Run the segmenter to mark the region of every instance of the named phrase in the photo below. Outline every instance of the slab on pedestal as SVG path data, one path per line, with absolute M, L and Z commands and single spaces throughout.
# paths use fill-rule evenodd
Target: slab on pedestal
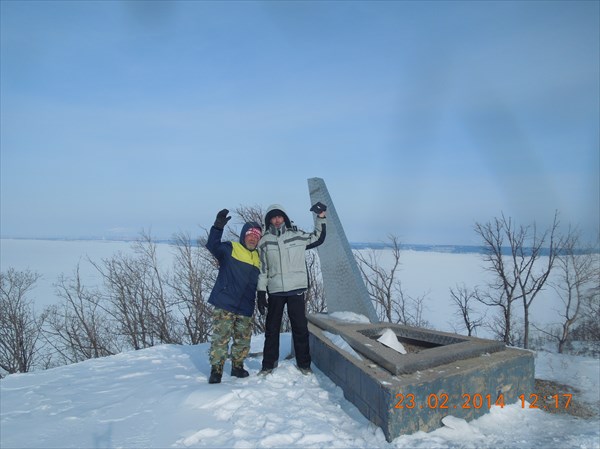
M 337 323 L 325 329 L 315 324 L 314 316 L 309 316 L 310 347 L 313 363 L 343 390 L 345 398 L 354 404 L 364 416 L 382 429 L 388 442 L 401 435 L 422 431 L 427 432 L 443 426 L 441 419 L 448 415 L 470 420 L 486 414 L 490 407 L 499 404 L 509 405 L 516 402 L 522 393 L 528 398 L 534 387 L 534 362 L 533 353 L 529 351 L 496 346 L 497 342 L 475 339 L 474 344 L 481 349 L 486 342 L 490 342 L 489 350 L 469 352 L 467 356 L 456 354 L 458 359 L 443 357 L 443 351 L 427 352 L 441 348 L 449 352 L 454 351 L 453 345 L 459 345 L 469 341 L 470 337 L 431 331 L 434 340 L 440 334 L 457 339 L 453 342 L 428 348 L 426 339 L 423 348 L 412 354 L 429 360 L 428 365 L 410 372 L 401 372 L 388 363 L 387 368 L 363 355 L 353 355 L 334 344 L 323 331 L 333 332 L 336 327 L 343 339 L 347 337 L 343 324 Z M 372 350 L 384 354 L 390 349 L 372 344 Z M 356 344 L 350 344 L 354 350 L 360 351 Z M 417 329 L 422 332 L 429 333 L 424 329 Z M 355 331 L 357 325 L 350 325 Z M 398 334 L 398 327 L 393 330 Z

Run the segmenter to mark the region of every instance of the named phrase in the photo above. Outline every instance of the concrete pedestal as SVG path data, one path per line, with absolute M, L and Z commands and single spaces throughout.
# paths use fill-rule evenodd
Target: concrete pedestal
M 523 393 L 528 398 L 534 387 L 534 361 L 533 352 L 503 347 L 499 350 L 449 362 L 440 357 L 441 364 L 437 364 L 434 353 L 428 367 L 409 373 L 395 374 L 362 354 L 358 357 L 340 348 L 323 332 L 331 332 L 315 325 L 311 321 L 309 325 L 312 362 L 343 390 L 345 398 L 354 404 L 364 416 L 382 429 L 388 442 L 401 435 L 421 431 L 427 432 L 442 426 L 442 417 L 449 415 L 470 420 L 486 414 L 491 406 L 514 404 Z M 427 349 L 419 352 L 420 357 L 428 358 Z M 469 337 L 455 335 L 458 340 L 463 341 Z M 452 351 L 452 344 L 446 345 L 448 351 Z M 374 351 L 379 350 L 374 343 Z

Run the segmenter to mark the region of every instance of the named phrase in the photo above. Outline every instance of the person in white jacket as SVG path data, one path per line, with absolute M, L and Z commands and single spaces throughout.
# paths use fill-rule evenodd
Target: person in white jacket
M 265 337 L 261 375 L 270 374 L 276 366 L 279 358 L 279 344 L 280 330 L 284 309 L 286 305 L 292 329 L 292 334 L 297 366 L 299 370 L 305 374 L 311 374 L 311 359 L 309 351 L 309 339 L 307 321 L 305 311 L 305 293 L 308 287 L 308 277 L 305 256 L 306 249 L 320 244 L 325 234 L 326 220 L 325 216 L 326 206 L 319 202 L 310 209 L 318 215 L 313 233 L 302 231 L 293 226 L 283 207 L 277 204 L 269 206 L 265 215 L 265 232 L 258 245 L 261 265 L 257 289 L 257 303 L 259 312 L 263 316 L 266 310 Z

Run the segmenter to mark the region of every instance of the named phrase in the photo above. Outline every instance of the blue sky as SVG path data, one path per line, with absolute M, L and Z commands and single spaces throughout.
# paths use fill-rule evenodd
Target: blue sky
M 161 239 L 181 230 L 194 234 L 211 225 L 217 210 L 245 205 L 284 204 L 293 220 L 303 228 L 312 226 L 306 178 L 324 178 L 350 241 L 383 241 L 391 233 L 405 243 L 478 244 L 473 225 L 504 214 L 524 225 L 546 226 L 558 209 L 562 223 L 580 226 L 589 240 L 598 235 L 600 210 L 600 60 L 599 1 L 465 2 L 359 2 L 233 2 L 0 1 L 1 12 L 1 194 L 1 236 L 6 237 L 118 237 L 148 230 Z

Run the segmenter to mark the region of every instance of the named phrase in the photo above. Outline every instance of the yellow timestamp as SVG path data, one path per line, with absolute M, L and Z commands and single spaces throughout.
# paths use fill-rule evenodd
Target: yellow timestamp
M 505 399 L 502 393 L 496 396 L 489 394 L 482 394 L 478 393 L 472 394 L 466 393 L 461 395 L 461 400 L 457 402 L 453 402 L 447 393 L 432 393 L 426 396 L 424 400 L 419 402 L 413 393 L 406 394 L 398 393 L 396 397 L 395 409 L 476 409 L 489 408 L 496 406 L 503 408 L 505 405 Z M 546 398 L 540 403 L 540 398 L 537 394 L 533 393 L 528 396 L 522 394 L 518 396 L 519 402 L 522 408 L 537 409 L 562 408 L 568 408 L 572 398 L 572 394 L 556 394 Z

